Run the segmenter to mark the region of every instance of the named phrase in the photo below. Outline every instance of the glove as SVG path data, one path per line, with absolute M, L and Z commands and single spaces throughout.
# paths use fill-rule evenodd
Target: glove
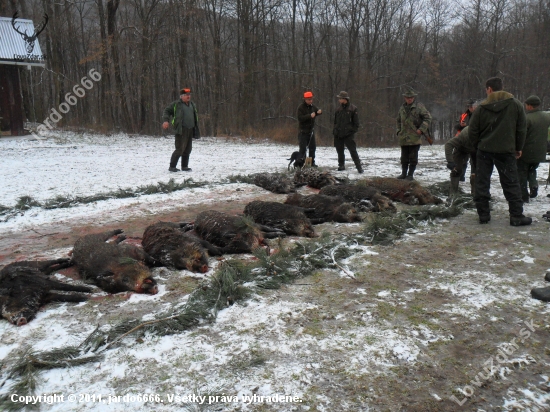
M 447 163 L 447 167 L 449 170 L 453 170 L 455 167 L 455 163 L 453 162 L 449 162 Z

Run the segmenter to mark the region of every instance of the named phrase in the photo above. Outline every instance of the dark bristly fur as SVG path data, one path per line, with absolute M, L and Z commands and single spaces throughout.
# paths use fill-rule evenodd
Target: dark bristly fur
M 317 194 L 304 196 L 297 193 L 288 196 L 284 203 L 287 204 L 307 208 L 313 208 L 315 212 L 306 214 L 311 219 L 315 219 L 315 223 L 321 223 L 329 221 L 348 223 L 361 221 L 361 218 L 352 204 L 346 202 L 344 198 L 336 196 L 329 196 Z
M 83 236 L 76 241 L 73 251 L 73 259 L 83 277 L 91 280 L 102 289 L 110 293 L 116 293 L 126 291 L 154 294 L 158 292 L 157 282 L 152 276 L 149 268 L 143 263 L 135 258 L 141 254 L 137 247 L 129 245 L 119 245 L 120 237 L 116 242 L 106 243 L 107 239 L 123 231 L 119 229 L 102 233 Z
M 294 183 L 286 176 L 279 174 L 261 173 L 254 176 L 254 184 L 265 189 L 274 193 L 283 194 L 292 193 L 296 191 Z
M 88 293 L 92 291 L 89 287 L 67 284 L 53 280 L 34 267 L 16 266 L 5 267 L 0 273 L 0 304 L 1 316 L 15 325 L 20 326 L 25 324 L 32 320 L 41 306 L 47 303 L 55 301 L 66 302 L 81 302 L 88 299 L 87 295 L 77 294 L 63 294 L 52 292 L 53 290 L 83 292 Z
M 20 261 L 11 263 L 3 268 L 0 274 L 1 274 L 9 268 L 12 267 L 19 267 L 34 268 L 46 275 L 50 275 L 52 273 L 65 268 L 69 267 L 73 265 L 73 263 L 70 258 L 59 258 L 59 259 L 39 261 Z
M 146 228 L 143 236 L 142 243 L 145 251 L 159 261 L 165 266 L 178 269 L 204 273 L 208 271 L 208 255 L 207 250 L 212 255 L 220 255 L 221 251 L 217 248 L 206 241 L 201 240 L 184 231 L 186 228 L 180 228 L 181 224 L 166 222 L 158 222 Z
M 347 201 L 359 206 L 363 201 L 368 200 L 372 205 L 372 211 L 377 212 L 381 211 L 396 212 L 396 208 L 390 199 L 384 196 L 375 188 L 357 185 L 334 185 L 330 186 L 326 186 L 320 190 L 319 194 L 330 196 L 341 196 Z
M 394 178 L 372 178 L 360 182 L 360 184 L 371 187 L 375 187 L 387 196 L 396 201 L 411 205 L 440 204 L 444 202 L 439 198 L 431 194 L 428 190 L 421 186 L 418 182 L 398 179 Z
M 333 185 L 341 184 L 341 182 L 327 171 L 319 171 L 318 169 L 308 168 L 310 169 L 298 170 L 296 171 L 294 177 L 294 182 L 296 185 L 305 184 L 313 188 L 320 189 L 326 186 Z
M 266 225 L 283 230 L 286 234 L 309 237 L 316 237 L 311 222 L 306 215 L 303 208 L 298 207 L 275 202 L 271 202 L 253 201 L 246 206 L 244 210 L 244 214 L 252 217 L 256 223 Z
M 218 211 L 210 210 L 199 213 L 196 218 L 195 223 L 195 231 L 203 239 L 215 245 L 220 247 L 223 253 L 250 253 L 254 248 L 265 245 L 264 238 L 266 237 L 285 236 L 284 232 L 279 230 L 262 227 L 262 229 L 269 229 L 270 235 L 263 233 L 258 224 L 248 217 L 238 216 L 234 216 Z

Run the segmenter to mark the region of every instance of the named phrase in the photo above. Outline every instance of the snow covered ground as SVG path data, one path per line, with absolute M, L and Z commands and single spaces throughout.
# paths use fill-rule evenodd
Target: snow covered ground
M 398 247 L 357 247 L 357 253 L 344 263 L 364 275 L 363 284 L 343 280 L 336 271 L 305 280 L 306 285 L 289 287 L 263 294 L 223 310 L 214 324 L 201 326 L 185 333 L 162 337 L 151 336 L 109 351 L 102 362 L 45 372 L 40 376 L 37 394 L 64 394 L 65 403 L 41 404 L 42 410 L 140 411 L 159 410 L 268 410 L 289 411 L 408 410 L 391 382 L 414 379 L 406 374 L 422 365 L 444 363 L 442 359 L 425 359 L 464 333 L 466 322 L 487 321 L 487 311 L 495 310 L 490 323 L 504 319 L 508 304 L 519 312 L 499 327 L 511 330 L 522 316 L 536 317 L 538 342 L 548 337 L 548 306 L 528 298 L 529 287 L 545 285 L 541 277 L 550 263 L 540 241 L 548 236 L 548 224 L 540 216 L 550 209 L 543 184 L 536 199 L 525 207 L 525 214 L 536 219 L 532 227 L 519 229 L 506 227 L 507 207 L 495 173 L 493 177 L 494 221 L 481 232 L 472 210 L 452 221 L 424 227 L 406 236 L 402 248 L 411 247 L 401 254 Z M 196 182 L 208 182 L 206 186 L 163 194 L 108 200 L 50 211 L 36 206 L 0 223 L 0 239 L 33 231 L 46 234 L 53 225 L 96 227 L 142 216 L 161 215 L 195 206 L 252 199 L 266 192 L 252 185 L 227 182 L 228 176 L 285 171 L 294 146 L 211 138 L 194 141 L 189 173 L 171 173 L 167 171 L 174 138 L 58 132 L 41 141 L 29 137 L 0 139 L 0 204 L 12 208 L 23 195 L 44 203 L 58 196 L 85 196 L 192 178 Z M 189 272 L 155 269 L 161 292 L 155 296 L 132 295 L 129 299 L 91 301 L 80 304 L 54 304 L 46 306 L 30 324 L 20 328 L 0 321 L 0 361 L 8 362 L 23 349 L 46 350 L 80 342 L 99 324 L 117 319 L 117 310 L 149 318 L 148 308 L 155 310 L 178 303 L 170 282 L 198 278 Z M 441 383 L 417 391 L 427 391 L 410 410 L 518 410 L 550 410 L 550 395 L 539 387 L 549 385 L 546 375 L 507 364 L 513 382 L 476 409 L 482 389 L 475 386 L 475 394 L 462 408 L 449 400 L 451 395 L 464 399 L 457 387 L 464 387 L 482 368 L 474 365 L 462 375 L 447 376 L 453 383 L 451 390 Z M 399 149 L 358 148 L 367 177 L 399 175 Z M 422 146 L 416 180 L 425 185 L 448 179 L 442 146 Z M 316 163 L 336 174 L 360 178 L 349 158 L 346 172 L 336 172 L 337 158 L 333 147 L 318 147 Z M 110 399 L 109 395 L 136 395 L 160 393 L 163 403 Z M 494 273 L 514 267 L 518 279 L 495 283 Z M 395 319 L 416 309 L 425 321 L 397 324 Z M 544 343 L 523 354 L 538 358 L 538 367 L 547 368 L 548 356 L 539 355 Z M 33 251 L 29 256 L 57 256 L 70 250 L 66 248 Z M 430 268 L 417 256 L 440 250 L 441 260 L 434 255 Z M 185 395 L 206 396 L 204 403 L 183 401 Z M 490 347 L 477 356 L 484 360 L 494 353 Z M 547 165 L 539 167 L 539 181 L 546 177 Z M 244 396 L 271 397 L 246 403 Z M 287 404 L 271 398 L 275 395 L 289 396 Z M 406 281 L 393 283 L 392 275 L 404 276 Z M 449 263 L 460 253 L 460 266 Z M 94 402 L 84 394 L 104 396 Z M 68 394 L 76 394 L 76 402 L 67 402 Z M 0 390 L 9 393 L 9 380 Z M 524 375 L 529 372 L 536 377 L 528 381 Z M 490 248 L 475 247 L 478 241 Z M 500 236 L 492 245 L 490 236 Z M 460 355 L 470 364 L 467 353 Z M 471 233 L 462 233 L 471 226 Z

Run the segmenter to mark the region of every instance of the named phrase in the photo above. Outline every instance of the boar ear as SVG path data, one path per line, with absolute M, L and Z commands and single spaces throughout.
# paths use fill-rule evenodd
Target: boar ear
M 106 271 L 101 272 L 96 276 L 99 278 L 105 278 L 114 277 L 115 273 L 113 271 L 109 270 L 104 270 Z

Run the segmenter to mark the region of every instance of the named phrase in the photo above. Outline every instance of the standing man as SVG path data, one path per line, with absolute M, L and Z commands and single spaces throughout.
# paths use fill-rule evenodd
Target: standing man
M 523 202 L 528 203 L 530 198 L 535 198 L 538 193 L 537 170 L 539 163 L 546 160 L 547 144 L 547 135 L 550 124 L 550 114 L 544 112 L 540 109 L 541 101 L 538 96 L 533 95 L 527 98 L 524 103 L 526 111 L 527 127 L 526 137 L 522 155 L 517 161 L 518 174 L 522 195 Z M 528 182 L 530 190 L 528 193 Z
M 171 157 L 169 169 L 170 172 L 177 172 L 180 170 L 176 168 L 179 158 L 181 157 L 181 171 L 192 171 L 188 166 L 190 154 L 192 150 L 192 138 L 199 139 L 198 115 L 195 104 L 191 100 L 191 88 L 184 88 L 180 90 L 180 99 L 172 103 L 164 109 L 163 116 L 163 129 L 168 129 L 170 120 L 175 133 L 175 149 Z
M 468 125 L 472 114 L 475 109 L 476 105 L 476 100 L 474 99 L 469 99 L 467 103 L 466 112 L 462 113 L 458 122 L 455 127 L 457 131 L 455 135 L 456 136 Z
M 447 162 L 447 168 L 451 170 L 450 177 L 450 197 L 459 193 L 459 181 L 464 173 L 464 169 L 466 166 L 469 158 L 471 162 L 471 173 L 470 177 L 471 195 L 475 196 L 475 181 L 476 159 L 476 151 L 470 142 L 468 135 L 469 126 L 466 126 L 459 134 L 448 141 L 445 145 L 445 154 Z
M 403 95 L 405 101 L 399 111 L 397 119 L 397 134 L 401 148 L 401 157 L 402 173 L 396 178 L 401 179 L 414 180 L 413 176 L 418 162 L 418 154 L 421 143 L 421 137 L 427 133 L 431 123 L 431 115 L 422 103 L 416 101 L 417 94 L 412 87 L 408 87 Z
M 476 205 L 480 223 L 484 224 L 490 221 L 490 209 L 489 205 L 490 193 L 490 181 L 494 166 L 498 171 L 503 192 L 509 205 L 510 225 L 515 226 L 531 225 L 532 219 L 523 215 L 523 204 L 518 176 L 516 159 L 521 158 L 526 134 L 526 116 L 522 104 L 511 94 L 503 90 L 503 80 L 495 76 L 487 80 L 485 85 L 487 97 L 473 113 L 469 126 L 469 138 L 473 146 L 477 148 L 477 163 L 474 200 Z
M 299 123 L 299 132 L 298 136 L 299 146 L 300 158 L 305 159 L 306 157 L 306 149 L 309 148 L 309 157 L 312 158 L 312 167 L 318 167 L 315 163 L 315 158 L 316 144 L 314 132 L 315 120 L 316 117 L 322 114 L 322 110 L 313 105 L 314 94 L 310 91 L 306 91 L 303 96 L 305 101 L 301 104 L 300 104 L 297 110 L 297 116 Z
M 340 105 L 336 110 L 335 114 L 333 134 L 334 138 L 334 143 L 338 156 L 338 171 L 345 171 L 345 157 L 344 146 L 348 149 L 357 169 L 358 173 L 363 173 L 360 159 L 356 149 L 356 144 L 354 137 L 359 128 L 358 110 L 356 106 L 349 103 L 349 96 L 347 92 L 342 91 L 337 95 Z

